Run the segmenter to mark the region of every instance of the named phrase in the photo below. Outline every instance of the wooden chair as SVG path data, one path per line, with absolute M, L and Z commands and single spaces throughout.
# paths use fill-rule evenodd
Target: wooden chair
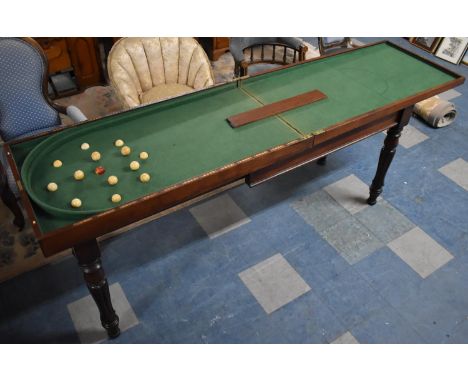
M 235 63 L 234 70 L 235 77 L 248 75 L 248 67 L 259 64 L 284 65 L 305 60 L 305 56 L 308 48 L 300 39 L 291 37 L 255 37 L 243 38 L 233 37 L 230 41 L 230 51 L 234 58 Z

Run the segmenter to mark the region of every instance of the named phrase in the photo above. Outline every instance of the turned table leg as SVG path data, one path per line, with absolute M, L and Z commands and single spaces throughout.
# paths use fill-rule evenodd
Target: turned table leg
M 327 157 L 328 156 L 322 156 L 324 157 L 320 157 L 317 161 L 317 164 L 322 166 L 326 165 Z
M 0 198 L 3 202 L 10 210 L 14 214 L 14 219 L 13 223 L 21 230 L 25 227 L 25 221 L 22 210 L 16 197 L 10 187 L 8 183 L 6 171 L 0 161 Z
M 24 228 L 25 224 L 25 220 L 20 206 L 16 197 L 12 191 L 7 182 L 2 186 L 2 190 L 0 192 L 0 197 L 3 202 L 10 210 L 14 216 L 13 224 L 18 227 L 20 231 Z
M 113 308 L 110 295 L 108 283 L 102 266 L 100 250 L 96 239 L 88 242 L 77 245 L 73 248 L 73 252 L 83 273 L 87 286 L 99 310 L 102 325 L 106 330 L 110 338 L 115 338 L 120 334 L 119 319 Z
M 413 107 L 412 106 L 403 110 L 402 115 L 398 124 L 398 125 L 391 128 L 387 131 L 387 135 L 384 142 L 384 145 L 381 150 L 376 173 L 374 178 L 370 187 L 370 195 L 366 202 L 370 205 L 375 205 L 378 197 L 382 193 L 386 174 L 395 154 L 399 139 L 404 126 L 406 126 L 412 114 Z

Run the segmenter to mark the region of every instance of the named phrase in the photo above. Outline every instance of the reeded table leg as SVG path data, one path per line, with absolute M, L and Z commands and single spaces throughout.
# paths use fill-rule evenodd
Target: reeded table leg
M 73 248 L 73 252 L 83 273 L 87 286 L 99 310 L 102 325 L 106 330 L 110 338 L 114 338 L 120 335 L 119 319 L 113 308 L 110 295 L 108 283 L 104 271 L 102 267 L 100 250 L 96 240 L 94 240 L 78 245 Z
M 400 121 L 398 125 L 389 129 L 382 148 L 380 154 L 377 170 L 374 178 L 370 187 L 370 195 L 366 202 L 370 205 L 375 205 L 378 197 L 382 193 L 386 174 L 395 154 L 399 139 L 404 126 L 406 126 L 412 114 L 413 107 L 411 106 L 403 111 Z

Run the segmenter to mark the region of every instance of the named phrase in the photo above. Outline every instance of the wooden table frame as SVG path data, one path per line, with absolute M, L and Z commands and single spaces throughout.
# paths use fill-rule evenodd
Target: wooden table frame
M 99 309 L 103 327 L 107 330 L 109 337 L 119 336 L 119 320 L 112 306 L 108 284 L 101 262 L 101 254 L 96 239 L 103 235 L 178 205 L 244 178 L 248 186 L 253 186 L 288 171 L 320 158 L 382 131 L 388 131 L 381 151 L 376 173 L 370 188 L 368 204 L 374 205 L 383 188 L 385 176 L 394 156 L 403 127 L 407 125 L 415 103 L 455 87 L 463 83 L 464 77 L 386 40 L 369 45 L 388 44 L 454 77 L 451 81 L 336 124 L 328 128 L 321 134 L 293 141 L 241 160 L 151 194 L 117 207 L 47 233 L 40 231 L 30 198 L 25 191 L 11 149 L 12 145 L 38 137 L 33 137 L 6 143 L 4 149 L 18 186 L 24 206 L 36 237 L 46 258 L 71 247 L 83 273 L 87 286 Z M 348 50 L 285 66 L 301 65 L 328 57 L 349 52 Z M 82 123 L 59 129 L 79 128 Z M 351 50 L 366 49 L 365 45 Z M 56 131 L 41 135 L 53 135 Z M 284 67 L 269 71 L 283 70 Z M 133 112 L 129 110 L 120 113 Z

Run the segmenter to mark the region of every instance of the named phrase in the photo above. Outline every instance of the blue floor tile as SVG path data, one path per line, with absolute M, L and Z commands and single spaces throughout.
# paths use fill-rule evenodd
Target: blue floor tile
M 351 269 L 336 275 L 338 276 L 328 282 L 316 292 L 320 299 L 326 303 L 346 328 L 350 328 L 366 320 L 371 316 L 382 309 L 389 306 L 389 305 L 367 282 L 358 272 Z
M 352 332 L 355 338 L 362 344 L 407 344 L 424 343 L 423 339 L 401 316 L 393 307 L 386 307 L 371 316 L 365 321 L 353 327 Z

